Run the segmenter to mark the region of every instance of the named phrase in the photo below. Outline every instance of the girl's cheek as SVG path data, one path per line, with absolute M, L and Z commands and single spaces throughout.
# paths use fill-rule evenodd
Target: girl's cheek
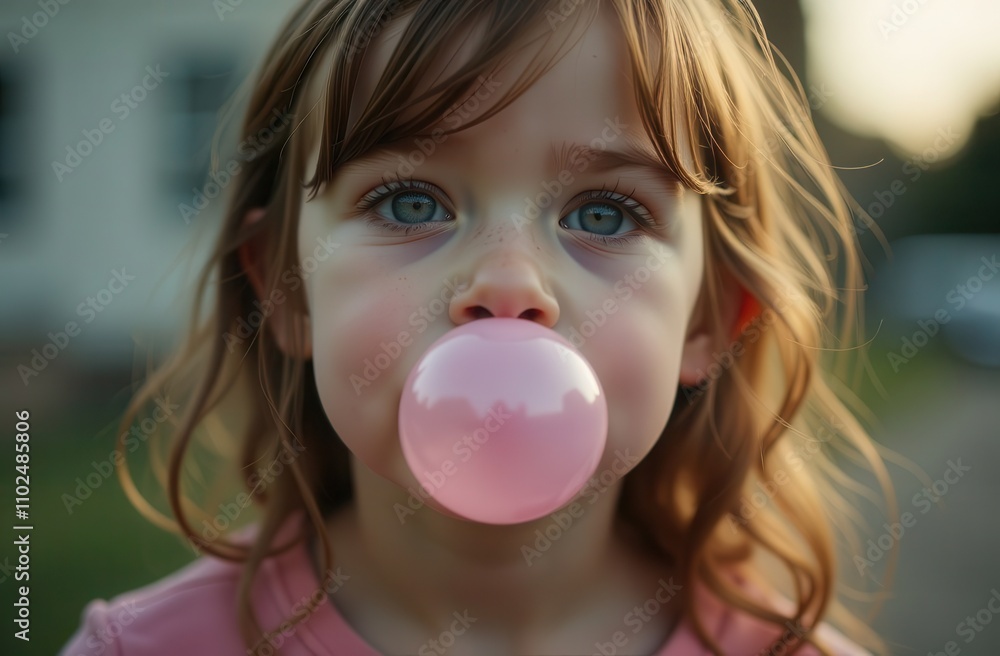
M 351 451 L 367 464 L 376 468 L 389 457 L 391 451 L 385 441 L 375 436 L 394 434 L 396 413 L 391 400 L 397 396 L 390 393 L 413 355 L 413 340 L 406 336 L 407 315 L 417 293 L 395 270 L 349 246 L 345 246 L 314 272 L 306 282 L 310 308 L 315 376 L 320 398 L 329 421 Z
M 685 299 L 678 287 L 650 279 L 648 284 L 635 290 L 628 300 L 619 303 L 617 312 L 606 317 L 603 326 L 597 328 L 581 349 L 596 371 L 608 400 L 609 410 L 608 446 L 602 467 L 609 467 L 620 449 L 629 448 L 631 454 L 641 457 L 653 446 L 668 421 L 678 384 L 687 316 Z

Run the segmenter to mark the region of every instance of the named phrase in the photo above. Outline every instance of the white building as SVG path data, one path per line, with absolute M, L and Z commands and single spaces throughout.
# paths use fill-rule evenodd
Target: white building
M 204 233 L 195 229 L 216 223 L 223 203 L 217 200 L 188 223 L 177 208 L 205 184 L 210 140 L 220 106 L 254 69 L 294 2 L 174 0 L 169 3 L 130 2 L 123 0 L 28 0 L 0 4 L 0 179 L 0 335 L 4 365 L 3 386 L 19 396 L 27 388 L 51 385 L 69 369 L 130 364 L 135 332 L 152 330 L 169 335 L 178 325 L 185 305 L 170 304 L 182 289 L 180 276 L 165 278 L 185 245 Z M 195 270 L 182 265 L 179 274 L 192 279 Z

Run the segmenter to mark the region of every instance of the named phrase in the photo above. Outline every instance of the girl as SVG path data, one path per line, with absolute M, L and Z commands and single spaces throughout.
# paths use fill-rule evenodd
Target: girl
M 183 400 L 165 479 L 173 521 L 144 501 L 123 466 L 122 483 L 141 511 L 209 555 L 163 581 L 108 602 L 93 601 L 65 654 L 340 654 L 856 654 L 880 646 L 876 637 L 837 603 L 837 529 L 855 517 L 839 491 L 852 483 L 833 466 L 832 451 L 866 460 L 892 499 L 879 453 L 819 370 L 818 353 L 850 346 L 861 274 L 849 203 L 813 130 L 801 88 L 781 75 L 754 9 L 740 0 L 628 0 L 594 1 L 308 0 L 296 11 L 269 52 L 249 101 L 228 212 L 214 251 L 201 277 L 196 309 L 210 297 L 213 314 L 197 318 L 185 347 L 138 394 L 124 423 L 127 427 L 160 392 Z M 500 526 L 457 519 L 432 500 L 432 481 L 412 475 L 401 454 L 397 411 L 405 377 L 431 342 L 458 326 L 492 316 L 536 322 L 569 338 L 593 366 L 609 403 L 607 445 L 596 472 L 572 503 L 537 521 Z M 190 500 L 180 479 L 190 444 L 218 445 L 226 429 L 239 435 L 241 490 L 220 503 Z M 224 530 L 253 508 L 260 521 L 231 536 Z M 839 342 L 825 331 L 839 302 Z

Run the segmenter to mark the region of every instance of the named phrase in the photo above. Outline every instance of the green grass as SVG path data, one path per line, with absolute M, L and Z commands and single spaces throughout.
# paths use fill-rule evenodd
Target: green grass
M 105 430 L 112 421 L 117 425 L 120 408 L 98 408 L 87 404 L 57 413 L 31 413 L 31 494 L 30 581 L 15 581 L 13 572 L 7 574 L 0 568 L 0 585 L 4 592 L 5 633 L 0 638 L 0 654 L 56 654 L 80 624 L 81 610 L 93 598 L 106 599 L 164 577 L 195 558 L 193 551 L 184 547 L 181 541 L 148 523 L 128 502 L 115 474 L 104 480 L 83 503 L 68 513 L 61 496 L 74 493 L 77 477 L 84 478 L 94 471 L 91 461 L 107 461 L 114 444 L 114 430 Z M 30 584 L 31 640 L 28 644 L 13 637 L 12 621 L 16 587 Z M 9 517 L 13 519 L 14 471 L 0 478 L 0 498 L 10 501 Z M 8 538 L 0 552 L 0 567 L 7 561 L 13 566 L 17 556 L 13 533 L 7 528 Z M 14 449 L 10 439 L 3 450 L 7 466 L 13 469 Z

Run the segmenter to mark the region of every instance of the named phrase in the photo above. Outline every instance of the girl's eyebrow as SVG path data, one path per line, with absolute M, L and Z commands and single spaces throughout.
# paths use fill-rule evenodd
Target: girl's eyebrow
M 594 148 L 588 145 L 568 142 L 562 142 L 558 147 L 553 143 L 552 161 L 557 171 L 569 171 L 577 166 L 580 160 L 585 160 L 587 169 L 593 167 L 599 174 L 621 168 L 643 168 L 660 175 L 665 175 L 674 180 L 679 181 L 673 171 L 662 162 L 653 151 L 630 143 L 619 150 L 608 148 Z
M 661 178 L 665 177 L 670 181 L 681 182 L 675 173 L 660 160 L 652 150 L 631 143 L 625 144 L 621 149 L 603 148 L 595 148 L 586 144 L 564 141 L 552 144 L 550 163 L 556 172 L 564 172 L 582 171 L 589 169 L 597 173 L 604 173 L 622 168 L 645 169 Z M 402 158 L 405 162 L 408 151 L 416 150 L 408 140 L 404 139 L 396 142 L 377 145 L 366 152 L 345 163 L 344 166 L 364 170 L 380 170 L 386 166 L 398 166 Z M 420 153 L 430 160 L 434 154 Z

